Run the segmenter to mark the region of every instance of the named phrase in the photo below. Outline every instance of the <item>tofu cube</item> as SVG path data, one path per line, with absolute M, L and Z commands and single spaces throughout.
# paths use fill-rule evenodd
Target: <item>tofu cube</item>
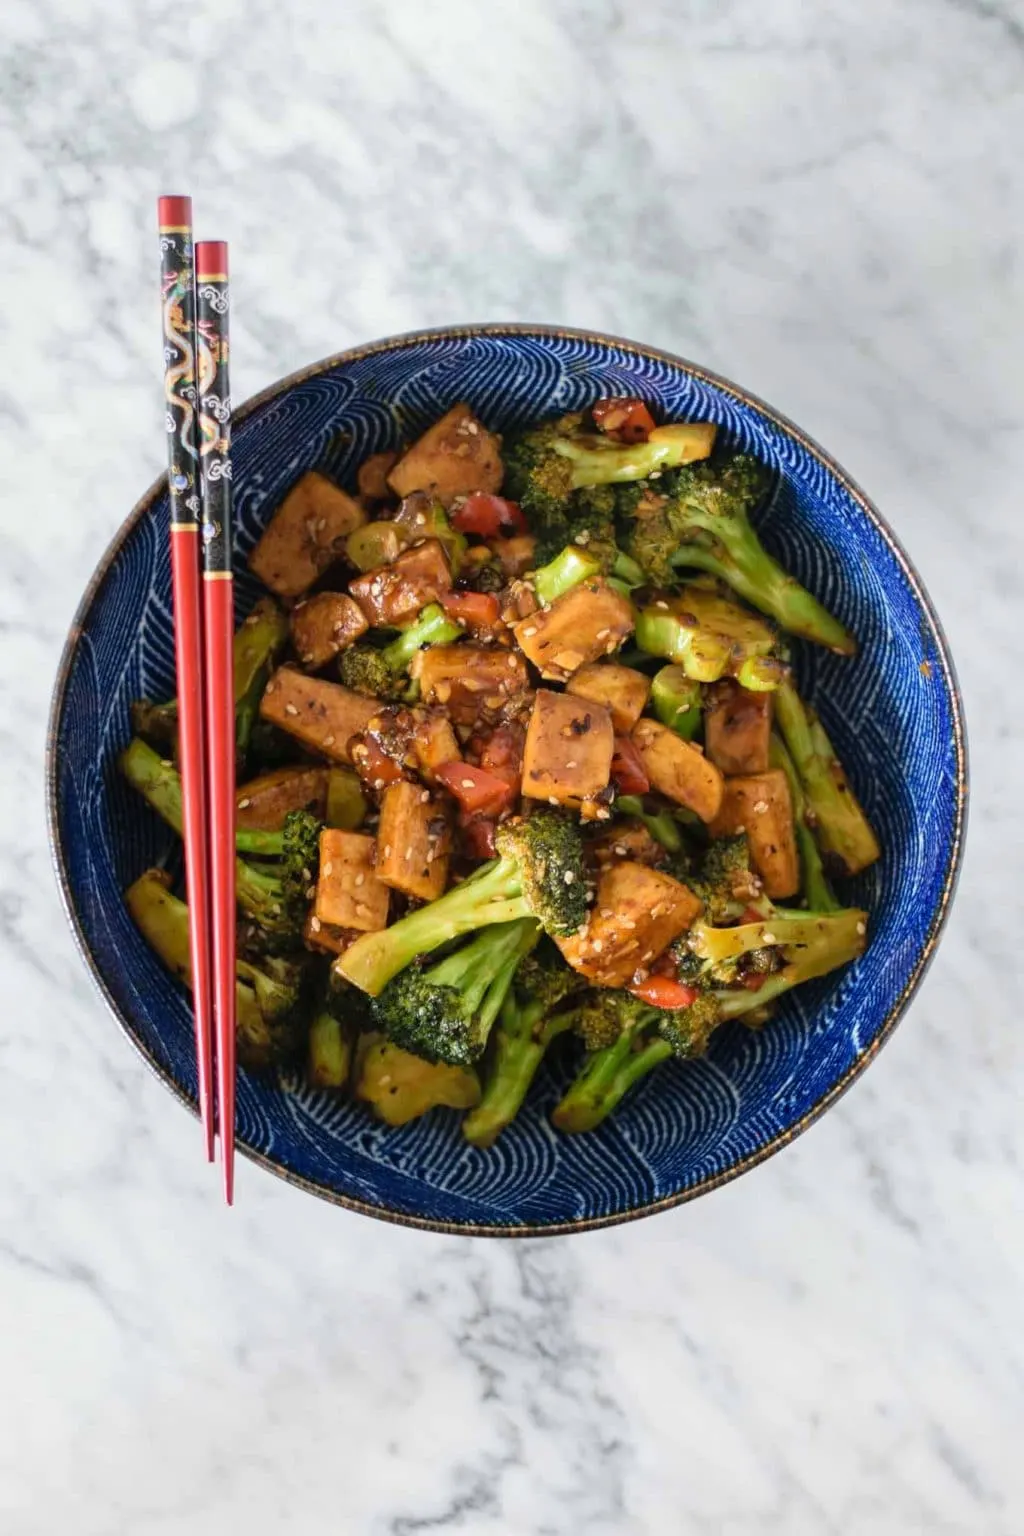
M 367 631 L 369 625 L 359 605 L 344 593 L 323 592 L 302 601 L 294 609 L 291 616 L 291 639 L 300 663 L 307 668 L 318 670 Z
M 349 583 L 349 591 L 372 626 L 399 626 L 416 618 L 421 609 L 450 591 L 452 583 L 449 564 L 441 543 L 435 539 L 427 539 L 400 554 L 393 562 L 369 571 Z
M 288 599 L 298 597 L 310 588 L 328 566 L 343 553 L 346 536 L 366 521 L 366 514 L 359 503 L 321 474 L 311 471 L 303 475 L 285 498 L 249 557 L 250 569 L 278 596 Z
M 604 706 L 567 694 L 540 689 L 536 695 L 527 730 L 523 759 L 522 794 L 531 798 L 574 807 L 595 796 L 608 785 L 614 746 L 614 731 L 610 714 Z
M 516 641 L 522 651 L 546 679 L 564 682 L 586 664 L 617 650 L 634 626 L 634 613 L 630 603 L 600 578 L 578 584 L 548 607 L 526 617 L 514 626 Z
M 460 746 L 450 721 L 445 713 L 438 709 L 430 709 L 417 723 L 413 739 L 413 751 L 418 771 L 428 784 L 436 784 L 436 772 L 444 763 L 461 760 L 462 755 Z
M 375 866 L 376 844 L 372 836 L 325 827 L 320 836 L 320 866 L 313 916 L 323 925 L 366 932 L 383 929 L 387 925 L 390 894 L 388 886 L 377 877 Z
M 791 897 L 800 889 L 800 869 L 795 834 L 792 800 L 787 778 L 783 770 L 776 769 L 757 775 L 734 777 L 726 780 L 723 801 L 710 829 L 713 836 L 726 836 L 745 831 L 754 868 L 760 876 L 766 893 L 773 900 Z
M 416 491 L 432 493 L 447 507 L 456 496 L 465 496 L 475 491 L 498 492 L 503 476 L 499 438 L 489 432 L 473 414 L 468 404 L 461 401 L 430 427 L 399 460 L 386 477 L 391 490 L 403 498 Z
M 642 673 L 632 668 L 608 662 L 585 664 L 571 676 L 566 686 L 568 692 L 603 705 L 610 711 L 616 734 L 628 735 L 640 717 L 650 694 L 651 680 Z
M 724 779 L 721 772 L 697 747 L 681 738 L 670 728 L 652 719 L 641 718 L 632 729 L 631 738 L 639 753 L 653 789 L 675 802 L 692 810 L 706 822 L 713 821 L 722 803 Z
M 268 683 L 260 703 L 260 715 L 289 733 L 307 747 L 337 762 L 352 764 L 349 745 L 353 738 L 364 731 L 368 722 L 380 709 L 379 702 L 330 681 L 308 676 L 292 667 L 283 667 L 277 671 Z
M 763 773 L 769 768 L 769 752 L 773 712 L 772 691 L 750 691 L 731 679 L 724 679 L 708 689 L 704 739 L 707 757 L 727 775 L 746 775 Z
M 637 972 L 646 973 L 652 961 L 681 933 L 688 929 L 701 913 L 701 902 L 688 887 L 662 872 L 639 862 L 620 860 L 606 866 L 600 873 L 595 902 L 585 928 L 578 934 L 556 940 L 567 963 L 599 986 L 625 987 Z
M 447 880 L 450 840 L 449 822 L 444 809 L 432 802 L 428 792 L 407 780 L 390 784 L 383 792 L 377 836 L 376 874 L 379 880 L 407 895 L 426 901 L 434 900 L 444 892 Z
M 521 656 L 505 648 L 460 642 L 452 645 L 431 646 L 417 654 L 410 669 L 413 677 L 419 680 L 424 703 L 442 705 L 456 726 L 471 728 L 496 721 L 510 699 L 524 692 L 528 685 L 527 669 Z

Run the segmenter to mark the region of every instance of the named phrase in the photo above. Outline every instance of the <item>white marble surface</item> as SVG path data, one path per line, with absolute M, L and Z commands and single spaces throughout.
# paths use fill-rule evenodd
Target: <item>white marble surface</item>
M 1024 1251 L 1020 917 L 1021 682 L 1012 671 L 1021 610 L 1023 4 L 1016 0 L 688 0 L 688 4 L 480 0 L 192 0 L 6 0 L 0 12 L 0 958 L 0 1528 L 5 1536 L 306 1536 L 310 1533 L 686 1536 L 1018 1536 L 1024 1526 Z M 205 230 L 233 241 L 237 396 L 325 353 L 388 332 L 456 319 L 539 318 L 612 329 L 698 357 L 764 394 L 827 444 L 877 498 L 918 562 L 950 631 L 973 729 L 974 815 L 962 893 L 939 958 L 899 1035 L 848 1098 L 795 1147 L 723 1192 L 648 1223 L 579 1239 L 500 1245 L 395 1230 L 321 1205 L 242 1163 L 237 1210 L 228 1216 L 200 1159 L 196 1127 L 145 1072 L 102 1011 L 63 925 L 45 848 L 40 770 L 49 686 L 74 602 L 114 527 L 161 466 L 152 215 L 158 189 L 194 193 Z

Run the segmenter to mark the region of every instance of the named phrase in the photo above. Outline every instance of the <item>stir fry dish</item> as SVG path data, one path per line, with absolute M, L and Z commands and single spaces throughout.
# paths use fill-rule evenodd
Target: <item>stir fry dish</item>
M 792 681 L 790 636 L 851 656 L 854 637 L 762 547 L 754 521 L 771 479 L 758 460 L 722 449 L 708 422 L 661 424 L 639 399 L 599 399 L 587 412 L 540 423 L 503 441 L 459 403 L 408 448 L 367 458 L 349 491 L 311 470 L 291 488 L 249 557 L 267 592 L 236 633 L 238 1059 L 253 1072 L 302 1066 L 314 1086 L 349 1091 L 392 1126 L 441 1105 L 466 1112 L 462 1131 L 474 1146 L 489 1147 L 516 1116 L 548 1049 L 576 1050 L 578 1070 L 552 1119 L 567 1134 L 596 1128 L 638 1080 L 663 1062 L 699 1054 L 724 1020 L 763 1026 L 783 993 L 855 960 L 866 944 L 867 913 L 843 904 L 833 885 L 878 860 L 881 850 L 822 725 Z M 121 768 L 128 781 L 175 832 L 182 828 L 175 703 L 137 702 Z M 127 890 L 127 904 L 142 933 L 176 976 L 189 983 L 188 911 L 169 874 L 151 868 Z

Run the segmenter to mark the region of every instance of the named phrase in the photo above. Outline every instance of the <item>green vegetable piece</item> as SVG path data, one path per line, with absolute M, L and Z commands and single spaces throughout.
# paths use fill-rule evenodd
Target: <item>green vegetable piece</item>
M 344 767 L 332 767 L 328 776 L 326 811 L 326 826 L 345 830 L 356 830 L 361 827 L 367 813 L 368 803 L 359 778 L 352 770 Z
M 806 802 L 806 812 L 827 865 L 834 866 L 838 874 L 853 875 L 879 859 L 881 850 L 876 837 L 848 781 L 830 740 L 814 712 L 804 704 L 791 679 L 786 678 L 775 694 L 775 720 L 790 756 Z
M 353 1056 L 354 1036 L 328 1009 L 322 1008 L 315 1015 L 310 1026 L 308 1045 L 307 1075 L 310 1086 L 333 1089 L 343 1088 L 348 1081 Z
M 651 686 L 651 704 L 656 718 L 672 729 L 684 740 L 691 741 L 699 732 L 702 721 L 702 697 L 700 684 L 688 676 L 683 665 L 671 664 L 657 671 Z
M 687 676 L 697 682 L 710 683 L 724 676 L 735 676 L 743 686 L 755 691 L 776 690 L 786 670 L 777 653 L 775 632 L 768 624 L 722 597 L 714 587 L 694 582 L 685 587 L 678 597 L 660 600 L 638 612 L 635 636 L 636 643 L 649 654 L 666 658 L 682 667 Z

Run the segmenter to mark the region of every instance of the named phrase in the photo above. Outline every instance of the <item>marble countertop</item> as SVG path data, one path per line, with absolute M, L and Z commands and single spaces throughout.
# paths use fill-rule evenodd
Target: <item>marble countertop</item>
M 1024 1527 L 1024 1388 L 1020 948 L 1021 688 L 992 662 L 1019 635 L 1024 431 L 1021 273 L 1024 9 L 1019 0 L 780 0 L 626 6 L 615 0 L 525 0 L 512 4 L 208 0 L 169 9 L 149 0 L 6 0 L 0 16 L 0 973 L 0 1527 L 6 1536 L 200 1536 L 457 1531 L 466 1536 L 767 1536 L 1017 1536 Z M 116 525 L 161 467 L 153 198 L 191 189 L 206 231 L 233 242 L 237 398 L 320 355 L 389 332 L 454 320 L 544 318 L 659 342 L 744 381 L 823 441 L 875 497 L 913 555 L 945 620 L 965 690 L 973 753 L 974 815 L 959 901 L 931 974 L 894 1041 L 849 1096 L 793 1148 L 719 1193 L 657 1219 L 588 1237 L 507 1244 L 436 1237 L 374 1223 L 303 1196 L 242 1161 L 232 1215 L 200 1160 L 196 1126 L 145 1071 L 101 1008 L 64 925 L 46 851 L 40 771 L 49 687 L 77 596 Z

